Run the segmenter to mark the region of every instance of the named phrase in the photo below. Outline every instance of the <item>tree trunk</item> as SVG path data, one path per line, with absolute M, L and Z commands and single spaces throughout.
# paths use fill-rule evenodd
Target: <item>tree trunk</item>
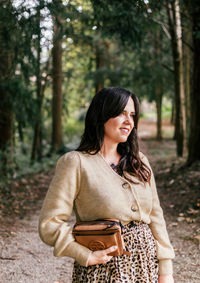
M 185 1 L 191 18 L 192 25 L 193 47 L 193 67 L 191 87 L 191 112 L 190 131 L 188 147 L 188 157 L 187 162 L 190 166 L 195 160 L 200 160 L 200 152 L 199 148 L 200 142 L 200 121 L 199 117 L 200 105 L 200 35 L 199 37 L 200 31 L 200 12 L 199 14 L 200 9 L 200 5 L 199 1 L 195 1 L 191 3 L 190 1 Z
M 176 114 L 175 112 L 176 112 L 175 104 L 175 100 L 176 99 L 172 98 L 172 107 L 171 118 L 170 122 L 172 126 L 173 124 L 175 126 L 175 118 Z M 171 139 L 176 140 L 176 127 L 175 127 L 174 128 L 173 138 Z
M 158 141 L 162 140 L 162 97 L 163 93 L 162 84 L 162 76 L 160 76 L 160 63 L 162 60 L 161 55 L 161 51 L 162 37 L 161 28 L 158 28 L 154 36 L 154 44 L 153 55 L 155 59 L 154 60 L 154 68 L 156 68 L 156 72 L 155 89 L 155 98 L 157 114 L 157 133 L 156 138 Z
M 192 24 L 190 18 L 190 16 L 187 9 L 183 9 L 183 12 L 185 16 L 184 19 L 183 41 L 184 63 L 184 71 L 185 91 L 186 111 L 186 128 L 187 142 L 189 138 L 189 134 L 191 115 L 191 84 L 192 74 L 191 70 L 193 69 L 192 63 L 193 64 L 192 58 L 193 56 L 191 46 L 192 48 Z
M 21 144 L 21 150 L 23 154 L 27 154 L 27 151 L 25 146 L 24 145 L 24 139 L 23 126 L 21 121 L 18 121 L 17 130 L 18 128 L 18 133 Z
M 102 71 L 102 69 L 104 66 L 104 48 L 105 50 L 104 42 L 100 40 L 96 46 L 96 74 L 95 85 L 95 89 L 96 93 L 101 90 L 104 86 L 104 75 Z
M 11 82 L 15 69 L 16 64 L 14 58 L 14 51 L 9 44 L 8 40 L 13 34 L 13 29 L 9 30 L 9 34 L 7 31 L 7 27 L 8 23 L 3 21 L 1 26 L 0 33 L 0 43 L 1 41 L 0 50 L 0 157 L 1 161 L 0 168 L 0 172 L 3 176 L 7 174 L 7 169 L 13 162 L 13 155 L 12 157 L 13 149 L 13 134 L 14 114 L 12 108 L 12 100 L 11 95 L 7 89 L 7 85 Z M 5 5 L 4 9 L 7 16 L 14 17 L 12 13 L 12 4 L 9 0 Z
M 32 151 L 31 161 L 32 161 L 36 160 L 36 156 L 39 162 L 42 158 L 42 118 L 42 108 L 44 96 L 44 94 L 47 82 L 49 67 L 49 60 L 48 60 L 45 71 L 47 72 L 46 76 L 42 82 L 44 83 L 41 85 L 39 90 L 40 90 L 38 98 L 38 116 L 35 124 L 34 133 L 34 137 Z
M 36 160 L 36 158 L 37 158 L 39 162 L 40 161 L 42 157 L 41 146 L 41 138 L 40 140 L 41 136 L 41 113 L 38 113 L 38 118 L 35 124 L 34 130 L 34 134 L 32 150 L 31 159 L 32 162 Z M 36 157 L 38 156 L 38 158 Z M 38 152 L 38 155 L 37 154 Z
M 41 94 L 41 72 L 40 67 L 41 51 L 41 47 L 40 42 L 41 38 L 40 19 L 40 6 L 38 6 L 37 11 L 37 18 L 38 24 L 37 28 L 38 32 L 37 31 L 38 36 L 37 45 L 37 57 L 36 80 L 37 100 L 37 115 L 34 128 L 34 134 L 32 150 L 31 157 L 31 161 L 35 161 L 36 160 L 37 152 L 38 154 L 38 160 L 41 160 L 42 154 L 42 142 L 40 138 L 41 136 L 41 114 L 42 102 L 43 98 Z
M 62 130 L 62 46 L 61 29 L 61 25 L 60 16 L 56 15 L 54 19 L 54 29 L 53 48 L 52 52 L 53 62 L 53 68 L 52 72 L 53 76 L 53 89 L 52 110 L 52 146 L 51 151 L 56 151 L 63 145 Z
M 157 117 L 157 134 L 156 138 L 158 141 L 162 140 L 162 87 L 160 83 L 159 85 L 159 81 L 155 88 L 156 103 Z
M 171 102 L 172 104 L 171 116 L 170 120 L 170 124 L 173 125 L 175 124 L 175 118 L 174 120 L 175 115 L 174 111 L 175 113 L 174 109 L 175 110 L 174 101 L 173 97 Z
M 9 94 L 7 90 L 6 90 L 2 87 L 0 87 L 0 151 L 4 151 L 9 148 L 12 152 L 13 138 L 13 113 L 11 105 L 11 99 Z M 2 65 L 7 66 L 8 66 L 9 62 L 7 62 L 10 60 L 7 58 L 3 57 L 2 59 L 0 55 L 0 60 Z M 8 61 L 6 62 L 5 63 L 5 59 L 7 59 Z M 2 79 L 1 73 L 0 69 L 0 75 Z
M 1 87 L 0 88 L 0 156 L 1 162 L 0 169 L 0 173 L 5 176 L 7 174 L 7 170 L 9 166 L 13 163 L 13 155 L 12 157 L 13 151 L 13 127 L 14 115 L 10 104 L 11 102 L 7 100 L 10 100 L 9 94 L 6 90 Z M 0 60 L 2 65 L 7 66 L 3 63 L 5 63 L 5 56 L 3 61 L 0 55 Z M 1 70 L 0 72 L 0 77 L 1 75 Z
M 167 10 L 170 30 L 171 38 L 172 49 L 174 68 L 175 95 L 175 109 L 176 107 L 175 115 L 176 113 L 175 120 L 177 152 L 177 156 L 183 156 L 186 152 L 186 122 L 185 105 L 184 82 L 183 62 L 182 45 L 182 31 L 181 26 L 180 9 L 178 0 L 172 1 L 168 1 L 168 8 Z

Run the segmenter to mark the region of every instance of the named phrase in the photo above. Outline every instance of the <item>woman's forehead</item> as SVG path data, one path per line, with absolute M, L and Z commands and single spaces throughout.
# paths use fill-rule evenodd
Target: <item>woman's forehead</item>
M 130 97 L 129 97 L 128 101 L 124 109 L 124 110 L 128 110 L 130 112 L 135 112 L 135 107 L 133 99 Z

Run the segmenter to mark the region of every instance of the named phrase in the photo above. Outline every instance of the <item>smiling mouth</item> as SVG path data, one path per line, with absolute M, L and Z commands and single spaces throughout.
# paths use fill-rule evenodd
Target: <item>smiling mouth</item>
M 122 132 L 127 134 L 128 132 L 129 134 L 129 129 L 125 128 L 120 128 L 120 129 Z

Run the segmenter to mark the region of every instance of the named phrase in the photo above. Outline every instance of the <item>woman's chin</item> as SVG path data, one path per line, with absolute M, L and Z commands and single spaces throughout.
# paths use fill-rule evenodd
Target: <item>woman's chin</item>
M 124 138 L 120 138 L 118 141 L 118 143 L 122 143 L 126 142 L 128 137 L 122 137 Z

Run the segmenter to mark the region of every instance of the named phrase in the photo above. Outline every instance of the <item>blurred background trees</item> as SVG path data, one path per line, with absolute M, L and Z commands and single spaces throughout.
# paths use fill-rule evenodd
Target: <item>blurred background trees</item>
M 154 101 L 156 106 L 157 128 L 156 139 L 163 140 L 162 123 L 166 106 L 162 101 L 167 101 L 169 106 L 171 122 L 174 123 L 174 132 L 170 137 L 176 139 L 177 156 L 184 156 L 188 166 L 200 158 L 200 152 L 198 148 L 200 141 L 200 121 L 198 112 L 200 108 L 200 7 L 199 1 L 174 0 L 152 1 L 143 0 L 132 1 L 75 0 L 71 1 L 61 0 L 2 0 L 0 8 L 0 150 L 1 162 L 0 166 L 1 176 L 12 176 L 17 174 L 25 168 L 32 166 L 38 162 L 42 163 L 55 152 L 60 154 L 76 146 L 78 139 L 82 133 L 84 117 L 89 103 L 94 94 L 103 87 L 116 86 L 121 86 L 129 89 L 137 94 L 141 102 L 145 99 L 150 102 Z

